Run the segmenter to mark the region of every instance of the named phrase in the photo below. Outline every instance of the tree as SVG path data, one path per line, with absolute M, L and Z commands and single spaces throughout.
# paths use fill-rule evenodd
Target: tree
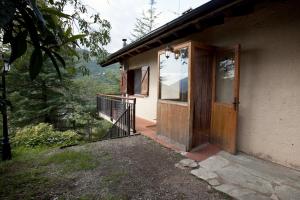
M 39 0 L 2 0 L 0 3 L 0 34 L 3 44 L 9 44 L 11 50 L 8 62 L 12 63 L 18 58 L 26 53 L 28 44 L 32 47 L 33 51 L 31 52 L 30 63 L 28 68 L 31 79 L 35 79 L 42 69 L 42 64 L 49 59 L 60 76 L 60 68 L 58 63 L 65 68 L 65 60 L 60 54 L 62 49 L 68 50 L 70 56 L 78 56 L 74 48 L 83 46 L 89 49 L 92 55 L 100 56 L 108 54 L 103 48 L 110 40 L 109 36 L 110 26 L 109 22 L 105 19 L 101 19 L 99 13 L 88 14 L 88 8 L 78 0 L 49 0 L 45 1 Z M 71 7 L 72 11 L 68 14 L 64 13 L 65 6 Z M 97 25 L 97 31 L 94 25 Z M 80 33 L 75 35 L 76 31 Z
M 100 18 L 99 13 L 92 12 L 88 12 L 88 8 L 78 0 L 0 0 L 0 54 L 6 54 L 9 58 L 9 62 L 13 63 L 10 75 L 12 90 L 10 96 L 15 108 L 12 118 L 15 123 L 19 125 L 38 122 L 52 122 L 60 115 L 65 115 L 67 87 L 65 87 L 70 85 L 70 72 L 74 72 L 74 66 L 67 66 L 67 61 L 82 57 L 87 60 L 92 56 L 103 57 L 108 54 L 103 48 L 110 40 L 109 34 L 110 28 L 110 24 L 107 20 Z M 82 47 L 89 50 L 81 56 L 75 50 Z M 0 97 L 1 102 L 9 102 L 4 99 Z M 6 104 L 1 104 L 0 107 L 5 108 Z M 68 13 L 63 12 L 68 6 Z
M 69 69 L 68 65 L 73 63 L 72 61 L 66 60 L 66 68 L 61 70 L 62 75 L 61 80 L 57 78 L 57 73 L 50 60 L 44 62 L 43 67 L 37 77 L 33 80 L 30 79 L 27 63 L 27 61 L 31 54 L 31 50 L 29 48 L 28 52 L 15 62 L 13 67 L 8 75 L 7 81 L 8 85 L 8 97 L 12 103 L 13 107 L 10 117 L 13 127 L 22 127 L 31 124 L 37 124 L 42 122 L 54 124 L 65 115 L 67 104 L 68 106 L 67 96 L 69 88 L 72 83 L 71 79 L 74 75 L 68 71 Z
M 16 128 L 43 122 L 53 124 L 56 129 L 69 128 L 77 128 L 84 127 L 92 122 L 96 122 L 95 118 L 96 110 L 96 93 L 107 93 L 112 94 L 119 91 L 119 67 L 117 64 L 112 68 L 103 69 L 98 67 L 96 60 L 91 60 L 87 62 L 83 60 L 77 61 L 77 59 L 66 59 L 66 67 L 61 70 L 62 77 L 58 80 L 56 70 L 53 68 L 50 60 L 45 62 L 41 72 L 34 80 L 31 80 L 27 68 L 27 60 L 29 59 L 32 49 L 26 53 L 15 62 L 14 66 L 8 76 L 8 96 L 14 108 L 10 113 L 10 119 L 12 127 Z M 87 67 L 94 73 L 89 75 L 83 75 L 78 69 L 83 65 Z
M 157 19 L 159 15 L 160 14 L 156 12 L 156 8 L 155 7 L 156 1 L 154 0 L 150 0 L 149 5 L 150 6 L 148 10 L 142 12 L 142 16 L 141 17 L 136 19 L 135 28 L 133 29 L 133 33 L 131 34 L 133 38 L 133 41 L 138 39 L 142 37 L 150 32 L 155 29 L 157 25 L 156 22 Z

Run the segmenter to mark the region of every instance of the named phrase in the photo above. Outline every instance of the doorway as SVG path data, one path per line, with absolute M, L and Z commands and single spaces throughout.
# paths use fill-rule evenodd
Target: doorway
M 198 146 L 209 142 L 211 121 L 212 82 L 212 69 L 214 54 L 214 48 L 210 46 L 195 44 L 193 50 L 194 50 L 193 65 L 191 72 L 191 85 L 192 83 L 191 92 L 191 109 L 193 122 L 192 125 L 192 129 L 193 133 L 192 138 L 192 149 Z
M 238 45 L 233 48 L 220 48 L 209 46 L 195 44 L 194 47 L 193 66 L 191 70 L 191 116 L 193 120 L 192 125 L 192 143 L 191 148 L 194 148 L 202 144 L 209 143 L 215 144 L 227 151 L 231 153 L 236 153 L 237 118 L 238 116 L 239 94 L 239 72 L 240 46 Z
M 219 146 L 223 149 L 233 154 L 236 154 L 237 126 L 238 113 L 239 101 L 239 91 L 240 69 L 240 45 L 233 48 L 223 49 L 218 48 L 215 52 L 213 68 L 213 78 L 212 85 L 213 83 L 212 94 L 212 104 L 211 123 L 210 142 Z

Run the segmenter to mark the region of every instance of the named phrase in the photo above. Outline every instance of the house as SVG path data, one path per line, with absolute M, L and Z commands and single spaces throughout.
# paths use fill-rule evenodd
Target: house
M 300 169 L 300 11 L 300 1 L 294 0 L 213 0 L 187 13 L 151 32 L 147 35 L 112 54 L 100 64 L 105 67 L 113 63 L 120 62 L 122 66 L 121 89 L 122 94 L 136 97 L 136 115 L 147 120 L 157 122 L 157 134 L 166 138 L 183 150 L 189 151 L 203 144 L 208 143 L 216 144 L 226 151 L 234 154 L 239 151 L 292 168 Z

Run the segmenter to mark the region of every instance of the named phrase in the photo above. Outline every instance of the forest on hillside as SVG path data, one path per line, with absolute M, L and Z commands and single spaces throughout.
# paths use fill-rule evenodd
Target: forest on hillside
M 12 67 L 9 72 L 2 72 L 6 78 L 7 94 L 0 96 L 0 107 L 4 118 L 8 118 L 9 135 L 4 127 L 3 129 L 3 141 L 8 142 L 6 134 L 10 137 L 13 146 L 24 146 L 32 147 L 40 145 L 62 145 L 76 142 L 87 139 L 92 140 L 101 138 L 112 125 L 99 118 L 96 109 L 96 97 L 97 93 L 112 94 L 119 94 L 120 64 L 116 64 L 102 69 L 97 63 L 106 59 L 109 54 L 105 48 L 111 40 L 110 35 L 111 25 L 109 21 L 101 17 L 99 13 L 79 0 L 15 1 L 1 0 L 0 19 L 0 67 L 7 63 Z M 156 2 L 152 0 L 149 3 L 149 9 L 143 11 L 141 17 L 136 19 L 135 27 L 132 33 L 132 41 L 137 40 L 155 28 L 158 15 L 155 6 Z
M 96 109 L 96 93 L 118 94 L 119 90 L 119 68 L 118 63 L 108 68 L 101 68 L 97 63 L 106 58 L 108 53 L 104 47 L 110 42 L 110 22 L 100 16 L 100 14 L 79 0 L 20 1 L 2 0 L 0 4 L 0 62 L 2 79 L 6 79 L 6 88 L 0 88 L 3 93 L 0 97 L 0 107 L 4 121 L 8 121 L 9 132 L 5 126 L 1 127 L 5 144 L 5 151 L 8 151 L 7 144 L 9 136 L 13 146 L 23 145 L 31 147 L 38 145 L 62 145 L 87 139 L 99 138 L 106 132 L 110 125 L 99 118 Z M 5 71 L 4 65 L 10 66 L 10 70 Z M 6 153 L 6 159 L 11 156 Z
M 61 80 L 57 78 L 57 73 L 53 67 L 45 65 L 42 71 L 36 79 L 32 82 L 29 78 L 28 72 L 21 67 L 23 61 L 21 57 L 12 69 L 7 78 L 8 88 L 8 98 L 13 106 L 9 111 L 9 117 L 10 131 L 12 136 L 17 132 L 23 128 L 35 126 L 41 123 L 45 123 L 53 126 L 55 130 L 61 131 L 72 130 L 79 134 L 86 139 L 96 139 L 101 137 L 107 130 L 110 124 L 99 118 L 96 112 L 96 96 L 98 93 L 113 94 L 118 94 L 119 90 L 119 65 L 115 64 L 107 68 L 103 68 L 97 64 L 97 59 L 91 59 L 87 61 L 82 59 L 73 63 L 75 66 L 71 66 L 65 71 L 61 71 L 63 76 Z

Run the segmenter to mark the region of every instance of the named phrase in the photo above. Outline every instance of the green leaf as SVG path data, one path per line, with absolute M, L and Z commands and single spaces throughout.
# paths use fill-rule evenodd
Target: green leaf
M 48 52 L 48 56 L 49 56 L 55 68 L 60 79 L 61 79 L 61 74 L 57 63 L 55 58 L 54 57 L 51 53 L 52 52 Z
M 11 63 L 14 62 L 14 61 L 25 53 L 27 49 L 27 42 L 26 40 L 28 32 L 26 31 L 25 31 L 18 33 L 18 34 L 11 42 L 11 48 L 12 50 L 9 62 Z
M 79 39 L 86 37 L 86 35 L 84 34 L 77 34 L 79 35 L 74 35 L 71 37 L 67 39 L 67 43 L 70 42 L 74 42 Z
M 36 4 L 36 0 L 30 0 L 31 6 L 33 10 L 34 13 L 43 26 L 44 28 L 45 26 L 45 21 L 41 13 Z
M 24 10 L 20 10 L 20 12 L 22 16 L 25 21 L 27 30 L 29 31 L 29 34 L 32 42 L 35 47 L 39 48 L 40 46 L 39 41 L 40 43 L 40 38 L 38 34 L 38 32 L 34 24 L 35 23 L 31 23 L 35 20 Z
M 47 13 L 58 16 L 59 17 L 61 17 L 71 19 L 70 15 L 63 13 L 58 10 L 54 8 L 46 7 L 48 8 L 42 8 L 41 10 Z
M 43 59 L 42 52 L 40 48 L 35 48 L 33 51 L 32 55 L 31 56 L 30 61 L 29 72 L 31 80 L 34 80 L 37 76 L 41 70 L 43 63 Z
M 65 33 L 66 36 L 69 36 L 71 34 L 72 28 L 70 27 L 68 27 Z
M 63 67 L 67 66 L 66 65 L 65 61 L 64 60 L 58 53 L 54 52 L 53 53 L 57 60 L 59 60 Z
M 74 49 L 68 46 L 67 46 L 69 54 L 72 56 L 78 57 L 77 58 L 79 61 L 80 57 L 77 51 Z

